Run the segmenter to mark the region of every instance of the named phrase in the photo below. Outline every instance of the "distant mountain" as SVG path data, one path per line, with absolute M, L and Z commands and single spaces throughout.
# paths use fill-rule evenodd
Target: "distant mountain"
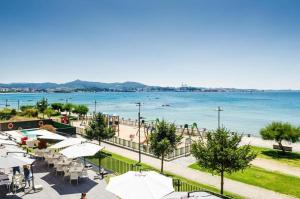
M 148 91 L 163 91 L 186 92 L 254 92 L 259 90 L 253 89 L 246 89 L 224 88 L 212 88 L 196 87 L 192 87 L 185 85 L 178 87 L 171 87 L 151 86 L 136 82 L 131 82 L 129 81 L 121 83 L 120 82 L 112 83 L 93 82 L 89 81 L 76 80 L 70 82 L 58 84 L 59 83 L 52 83 L 48 82 L 42 83 L 20 83 L 0 84 L 0 92 L 61 92 L 74 92 L 78 91 L 97 92 L 105 91 L 120 92 L 125 92 Z
M 16 83 L 4 84 L 0 84 L 0 88 L 5 89 L 3 88 L 10 89 L 21 89 L 48 90 L 53 89 L 51 90 L 59 89 L 57 90 L 65 89 L 69 90 L 82 89 L 93 89 L 98 90 L 96 89 L 121 90 L 143 89 L 150 86 L 148 86 L 137 82 L 109 83 L 93 82 L 88 81 L 76 80 L 70 82 L 59 84 L 46 82 L 48 83 Z
M 16 83 L 4 84 L 0 84 L 0 88 L 18 88 L 23 89 L 27 88 L 36 89 L 51 89 L 55 88 L 59 86 L 59 84 L 46 82 L 47 83 Z
M 76 89 L 87 89 L 91 88 L 110 89 L 128 89 L 139 88 L 143 88 L 148 87 L 145 85 L 140 83 L 134 82 L 115 83 L 109 83 L 93 82 L 78 80 L 77 80 L 70 82 L 59 85 L 62 87 Z

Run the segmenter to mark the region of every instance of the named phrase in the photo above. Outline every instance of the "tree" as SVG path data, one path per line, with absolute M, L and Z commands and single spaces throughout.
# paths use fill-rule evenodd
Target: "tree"
M 62 103 L 52 103 L 51 105 L 52 109 L 58 111 L 62 111 L 63 109 L 64 104 Z
M 180 142 L 182 138 L 182 136 L 178 136 L 176 133 L 176 127 L 174 124 L 170 124 L 163 120 L 161 121 L 157 120 L 155 125 L 151 133 L 150 138 L 150 150 L 159 158 L 161 158 L 161 173 L 163 173 L 163 165 L 165 156 L 175 150 L 177 146 Z
M 88 112 L 89 110 L 87 106 L 85 105 L 78 105 L 74 107 L 74 113 L 78 114 L 79 117 L 82 121 L 83 122 L 84 117 Z
M 44 115 L 45 113 L 50 120 L 51 116 L 55 115 L 56 112 L 51 108 L 47 108 L 44 112 Z
M 92 121 L 91 120 L 88 127 L 86 130 L 86 134 L 87 138 L 91 140 L 94 139 L 98 140 L 100 146 L 102 140 L 111 138 L 115 136 L 115 130 L 110 126 L 108 124 L 105 117 L 106 116 L 101 113 L 98 113 Z
M 215 173 L 221 176 L 221 194 L 223 194 L 224 178 L 224 174 L 225 172 L 230 174 L 237 171 L 242 170 L 248 167 L 251 161 L 256 157 L 255 153 L 251 151 L 250 145 L 239 146 L 243 135 L 239 135 L 236 133 L 232 133 L 224 128 L 220 128 L 215 131 L 207 132 L 207 140 L 200 139 L 192 144 L 192 148 L 191 153 L 196 158 L 199 165 L 201 167 L 209 170 L 210 172 Z
M 43 98 L 41 100 L 37 102 L 36 106 L 40 113 L 41 112 L 43 115 L 43 119 L 44 117 L 44 111 L 47 109 L 48 105 L 47 99 Z
M 91 140 L 95 139 L 98 140 L 100 146 L 102 140 L 105 139 L 109 139 L 115 136 L 115 130 L 110 126 L 108 124 L 105 117 L 106 116 L 101 113 L 97 113 L 99 114 L 96 114 L 92 121 L 91 120 L 88 127 L 86 130 L 86 137 Z M 98 155 L 99 167 L 99 174 L 100 172 L 101 158 L 102 158 L 101 154 Z
M 71 114 L 72 109 L 73 111 L 74 105 L 71 103 L 68 103 L 64 104 L 63 109 L 67 112 L 68 112 L 69 117 Z
M 294 143 L 298 141 L 299 141 L 300 135 L 300 129 L 295 127 L 288 123 L 278 122 L 272 122 L 272 123 L 268 125 L 260 130 L 260 133 L 263 139 L 268 140 L 275 140 L 278 144 L 283 153 L 285 153 L 285 148 L 282 144 L 282 141 L 286 141 Z

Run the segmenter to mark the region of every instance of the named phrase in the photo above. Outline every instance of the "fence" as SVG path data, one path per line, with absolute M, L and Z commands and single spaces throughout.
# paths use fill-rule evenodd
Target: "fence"
M 123 147 L 137 152 L 139 151 L 139 144 L 135 142 L 128 140 L 123 139 L 118 137 L 113 137 L 113 138 L 105 140 L 103 141 L 114 145 Z M 175 159 L 183 156 L 187 156 L 190 155 L 191 148 L 191 144 L 187 144 L 183 147 L 181 147 L 176 149 L 171 153 L 169 153 L 166 157 L 166 161 L 174 160 Z M 149 146 L 142 144 L 140 148 L 141 148 L 141 153 L 145 154 L 146 155 L 155 156 L 149 148 Z
M 106 156 L 105 158 L 101 160 L 101 167 L 102 167 L 109 171 L 116 174 L 117 175 L 123 174 L 129 171 L 153 170 L 152 168 L 142 165 L 131 164 L 121 160 L 116 159 L 110 156 Z M 219 197 L 227 199 L 229 197 L 221 196 L 218 194 L 208 191 L 201 187 L 178 178 L 173 178 L 173 186 L 176 192 L 177 191 L 184 192 L 203 191 L 208 192 Z M 93 161 L 92 163 L 96 165 L 98 166 L 98 161 L 96 161 L 96 159 L 91 160 Z M 97 163 L 95 164 L 95 160 Z M 168 176 L 171 177 L 173 176 Z

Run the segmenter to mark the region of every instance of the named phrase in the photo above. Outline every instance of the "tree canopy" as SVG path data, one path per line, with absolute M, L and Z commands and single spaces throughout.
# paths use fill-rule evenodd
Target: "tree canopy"
M 294 143 L 298 141 L 299 141 L 300 135 L 300 130 L 299 126 L 298 128 L 288 123 L 280 122 L 272 122 L 272 123 L 268 125 L 260 130 L 260 133 L 263 139 L 268 140 L 275 140 L 278 144 L 280 148 L 284 153 L 285 151 L 285 149 L 283 145 L 282 146 L 282 141 L 286 141 Z
M 177 146 L 180 142 L 182 138 L 182 136 L 177 135 L 176 132 L 176 127 L 174 124 L 170 124 L 163 120 L 161 121 L 157 120 L 157 121 L 151 133 L 150 138 L 150 149 L 157 157 L 161 157 L 161 173 L 163 173 L 163 164 L 165 156 L 175 150 Z
M 52 103 L 51 106 L 53 110 L 59 111 L 63 111 L 64 104 L 62 103 Z
M 236 172 L 244 169 L 248 167 L 250 162 L 256 157 L 255 153 L 251 151 L 250 145 L 239 146 L 242 136 L 236 133 L 232 133 L 228 130 L 224 128 L 220 128 L 215 131 L 207 132 L 207 140 L 200 139 L 196 142 L 192 144 L 192 148 L 191 152 L 193 156 L 197 159 L 198 164 L 202 167 L 207 169 L 211 172 L 221 175 L 221 194 L 223 194 L 224 176 L 224 172 L 229 173 Z
M 48 105 L 47 99 L 43 98 L 37 102 L 36 105 L 36 106 L 40 113 L 41 112 L 43 115 L 43 119 L 44 117 L 44 111 L 47 109 Z
M 114 137 L 115 133 L 115 130 L 110 126 L 108 124 L 105 117 L 106 116 L 101 113 L 99 113 L 95 115 L 95 118 L 91 120 L 88 127 L 86 130 L 86 137 L 89 139 L 95 139 L 99 141 L 99 145 L 101 142 L 101 140 L 106 139 L 108 139 Z
M 70 115 L 74 107 L 74 104 L 70 103 L 66 103 L 65 105 L 64 103 L 63 110 L 67 111 L 69 115 Z

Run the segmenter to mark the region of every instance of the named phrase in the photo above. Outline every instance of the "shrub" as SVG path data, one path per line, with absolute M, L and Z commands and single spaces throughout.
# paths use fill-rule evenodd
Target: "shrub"
M 20 107 L 20 109 L 22 112 L 28 109 L 32 109 L 36 107 L 32 105 L 24 105 Z
M 12 117 L 16 115 L 16 113 L 17 113 L 15 109 L 11 109 L 5 108 L 1 110 L 0 111 L 0 120 L 8 120 Z
M 35 108 L 29 108 L 27 109 L 26 109 L 20 113 L 21 116 L 32 117 L 37 117 L 38 115 L 38 110 Z

